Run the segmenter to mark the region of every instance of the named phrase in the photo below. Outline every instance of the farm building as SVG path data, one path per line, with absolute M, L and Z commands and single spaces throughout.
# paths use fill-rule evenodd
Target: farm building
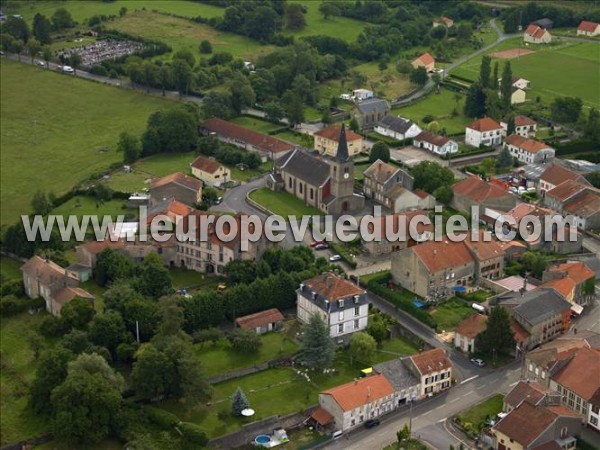
M 192 173 L 195 177 L 201 180 L 205 183 L 212 186 L 218 187 L 224 183 L 231 180 L 231 175 L 229 169 L 213 159 L 202 156 L 199 156 L 190 164 Z
M 586 21 L 582 21 L 579 25 L 577 29 L 577 36 L 585 36 L 592 37 L 600 35 L 600 24 L 594 22 Z
M 524 33 L 524 40 L 526 43 L 541 44 L 546 44 L 551 43 L 552 37 L 548 31 L 538 25 L 534 24 L 530 24 L 527 28 Z
M 429 73 L 435 69 L 435 60 L 429 53 L 425 53 L 420 56 L 412 61 L 411 64 L 414 69 L 420 67 L 424 67 Z
M 268 310 L 240 317 L 235 320 L 236 326 L 242 329 L 253 331 L 258 334 L 262 334 L 280 329 L 284 320 L 283 314 L 277 308 L 273 308 Z

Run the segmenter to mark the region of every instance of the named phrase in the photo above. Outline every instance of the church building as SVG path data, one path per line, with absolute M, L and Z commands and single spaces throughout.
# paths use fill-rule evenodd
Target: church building
M 299 198 L 307 205 L 314 207 L 327 214 L 336 215 L 360 211 L 364 206 L 365 200 L 363 196 L 354 192 L 354 165 L 349 155 L 345 127 L 342 126 L 336 155 L 330 157 L 309 153 L 305 150 L 297 148 L 280 158 L 277 162 L 274 172 L 270 174 L 267 180 L 267 186 L 274 191 L 283 190 Z

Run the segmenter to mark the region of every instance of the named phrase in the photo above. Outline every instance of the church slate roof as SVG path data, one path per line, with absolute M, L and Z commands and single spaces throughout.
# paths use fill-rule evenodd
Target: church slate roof
M 329 164 L 320 158 L 312 155 L 300 149 L 296 149 L 281 158 L 280 170 L 289 174 L 313 186 L 321 186 L 326 182 L 330 175 L 330 168 Z

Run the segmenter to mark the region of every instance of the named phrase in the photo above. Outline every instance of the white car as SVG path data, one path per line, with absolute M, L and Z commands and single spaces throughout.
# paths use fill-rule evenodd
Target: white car
M 342 258 L 339 254 L 335 254 L 331 256 L 330 255 L 329 261 L 332 262 L 336 262 L 341 260 Z
M 42 67 L 46 67 L 46 63 L 45 62 L 40 60 L 36 60 L 35 63 L 37 65 Z
M 71 67 L 66 65 L 62 67 L 62 71 L 66 73 L 74 73 L 74 69 Z
M 485 362 L 481 359 L 477 358 L 472 358 L 470 361 L 474 364 L 479 367 L 483 367 L 485 366 Z

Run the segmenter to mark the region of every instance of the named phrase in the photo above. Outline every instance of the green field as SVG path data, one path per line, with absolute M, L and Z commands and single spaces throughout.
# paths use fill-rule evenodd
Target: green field
M 445 128 L 448 134 L 464 133 L 465 125 L 469 123 L 471 119 L 466 117 L 461 113 L 464 106 L 464 95 L 458 94 L 460 98 L 457 103 L 456 93 L 446 89 L 441 89 L 439 94 L 435 93 L 431 93 L 424 99 L 418 101 L 408 106 L 395 109 L 390 113 L 408 118 L 423 128 L 425 125 L 422 120 L 426 115 L 433 115 L 440 129 Z M 459 114 L 452 118 L 452 113 L 455 108 Z
M 137 214 L 137 210 L 126 208 L 126 202 L 123 200 L 113 199 L 109 201 L 101 203 L 97 202 L 95 198 L 80 196 L 76 196 L 54 209 L 51 214 L 64 216 L 66 218 L 71 215 L 79 217 L 86 215 L 111 216 L 114 220 L 119 215 L 123 215 L 131 218 Z
M 539 96 L 546 103 L 550 103 L 555 98 L 561 96 L 574 96 L 579 97 L 583 100 L 585 105 L 592 107 L 600 107 L 600 84 L 597 79 L 600 72 L 600 43 L 588 42 L 557 42 L 549 46 L 535 45 L 523 46 L 520 38 L 505 41 L 492 49 L 489 53 L 515 48 L 522 48 L 534 51 L 533 53 L 510 60 L 513 75 L 525 78 L 531 81 L 531 88 L 527 93 L 527 99 L 533 101 Z M 452 74 L 474 80 L 478 77 L 481 57 L 476 57 L 455 69 Z M 498 61 L 501 69 L 505 60 L 498 60 L 494 59 L 493 62 Z
M 435 307 L 430 311 L 430 315 L 436 320 L 438 331 L 451 331 L 462 321 L 473 314 L 474 314 L 474 311 L 467 303 L 456 298 L 451 298 L 440 305 Z
M 250 193 L 249 197 L 256 202 L 273 213 L 281 216 L 285 218 L 291 215 L 301 216 L 308 215 L 323 215 L 320 211 L 310 206 L 305 205 L 303 201 L 291 194 L 286 192 L 274 192 L 266 188 L 260 188 Z
M 223 33 L 207 25 L 192 22 L 188 20 L 142 10 L 129 13 L 107 24 L 107 28 L 116 30 L 149 39 L 158 40 L 168 43 L 172 47 L 174 52 L 183 49 L 191 51 L 194 55 L 199 56 L 199 43 L 203 40 L 209 40 L 213 47 L 213 52 L 228 52 L 235 56 L 255 61 L 260 56 L 271 52 L 275 47 L 267 45 L 261 45 L 256 41 L 246 37 L 229 33 Z
M 486 425 L 486 419 L 493 418 L 502 411 L 504 396 L 501 394 L 497 394 L 490 397 L 484 401 L 461 413 L 456 417 L 460 422 L 461 426 L 467 430 L 477 433 Z
M 258 132 L 266 134 L 281 128 L 286 126 L 285 125 L 277 124 L 270 122 L 266 120 L 262 120 L 258 118 L 249 116 L 238 116 L 230 121 L 246 128 L 252 129 Z
M 157 110 L 175 105 L 172 101 L 102 85 L 11 61 L 3 60 L 0 65 L 2 84 L 2 96 L 0 100 L 1 138 L 1 224 L 12 223 L 22 214 L 30 212 L 30 201 L 37 189 L 61 195 L 94 173 L 104 170 L 123 157 L 114 150 L 119 134 L 126 130 L 137 134 L 143 131 L 148 116 Z
M 20 279 L 22 276 L 20 269 L 22 264 L 21 262 L 5 256 L 0 256 L 0 273 L 5 280 Z

